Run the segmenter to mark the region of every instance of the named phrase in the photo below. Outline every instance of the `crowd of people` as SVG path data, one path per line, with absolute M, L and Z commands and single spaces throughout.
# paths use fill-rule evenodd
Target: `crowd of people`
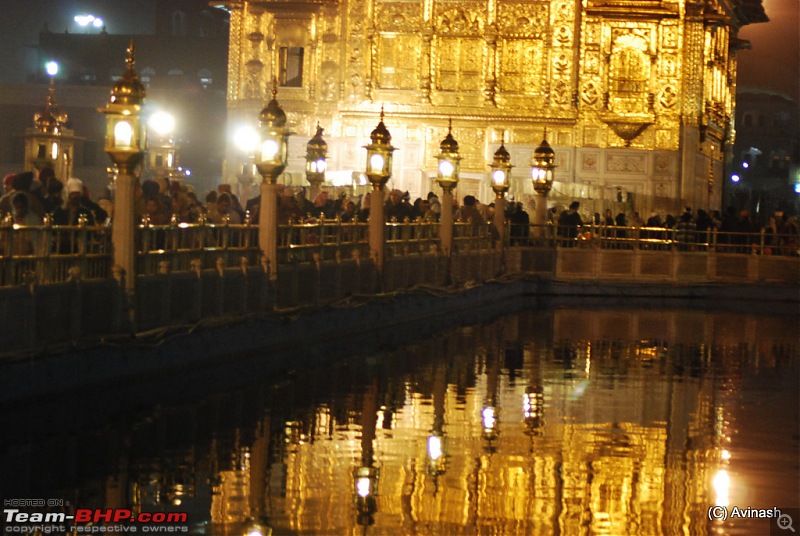
M 686 209 L 679 217 L 652 212 L 646 221 L 635 211 L 629 218 L 623 211 L 614 216 L 610 209 L 584 219 L 580 212 L 580 202 L 574 201 L 565 209 L 551 208 L 548 213 L 549 223 L 559 226 L 559 236 L 570 239 L 579 239 L 586 224 L 611 228 L 656 228 L 673 229 L 677 241 L 687 243 L 710 230 L 732 235 L 758 234 L 763 230 L 767 237 L 767 245 L 784 253 L 797 254 L 799 227 L 796 217 L 777 212 L 762 226 L 753 221 L 748 211 L 730 208 L 724 212 Z M 107 189 L 95 201 L 81 180 L 72 177 L 62 183 L 50 168 L 44 168 L 37 173 L 25 172 L 8 175 L 3 179 L 4 193 L 0 199 L 0 214 L 5 222 L 26 226 L 37 226 L 48 222 L 54 225 L 110 225 L 113 217 L 113 192 Z M 166 178 L 153 178 L 137 182 L 134 210 L 135 219 L 154 225 L 206 222 L 238 224 L 259 221 L 260 195 L 242 205 L 229 184 L 220 184 L 200 201 L 191 184 Z M 352 197 L 342 194 L 334 199 L 324 189 L 308 200 L 306 188 L 294 188 L 278 185 L 278 224 L 305 220 L 369 221 L 372 193 Z M 385 199 L 384 212 L 387 221 L 412 221 L 437 222 L 445 209 L 453 211 L 454 220 L 479 224 L 493 221 L 495 204 L 482 204 L 472 195 L 465 195 L 460 203 L 455 198 L 452 207 L 443 207 L 439 197 L 432 192 L 413 201 L 408 193 L 392 188 Z M 530 218 L 522 203 L 511 200 L 506 203 L 505 217 L 510 225 L 510 242 L 516 245 L 526 245 L 529 236 Z

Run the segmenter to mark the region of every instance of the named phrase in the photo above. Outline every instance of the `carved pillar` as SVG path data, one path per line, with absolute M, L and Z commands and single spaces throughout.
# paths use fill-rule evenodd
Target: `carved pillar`
M 483 91 L 485 104 L 497 107 L 496 98 L 498 49 L 497 45 L 498 33 L 498 29 L 496 20 L 497 14 L 497 0 L 488 0 L 487 5 L 487 22 L 485 30 L 484 39 L 486 46 L 486 58 L 484 66 L 484 84 Z
M 697 156 L 700 151 L 700 121 L 703 107 L 704 53 L 704 33 L 703 16 L 704 2 L 687 1 L 684 24 L 683 80 L 684 84 L 681 136 L 681 169 L 679 199 L 682 205 L 698 206 L 706 197 L 703 186 L 698 187 L 698 182 L 702 183 L 703 171 L 697 169 Z

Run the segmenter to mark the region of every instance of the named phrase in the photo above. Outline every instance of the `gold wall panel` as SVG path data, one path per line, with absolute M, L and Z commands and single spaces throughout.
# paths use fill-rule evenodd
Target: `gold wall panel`
M 485 173 L 491 156 L 485 133 L 491 129 L 523 132 L 547 128 L 564 135 L 551 143 L 614 149 L 674 151 L 682 163 L 672 169 L 672 179 L 688 192 L 678 192 L 688 200 L 705 192 L 708 169 L 721 176 L 721 166 L 708 167 L 708 139 L 717 144 L 716 153 L 723 154 L 734 139 L 730 123 L 734 112 L 736 58 L 730 47 L 736 35 L 735 21 L 722 20 L 713 13 L 732 13 L 732 0 L 715 0 L 705 12 L 703 3 L 686 0 L 435 0 L 259 1 L 231 0 L 228 100 L 232 110 L 267 100 L 269 83 L 275 73 L 279 46 L 304 46 L 303 88 L 280 90 L 278 98 L 285 109 L 314 116 L 293 126 L 298 135 L 311 135 L 316 120 L 328 125 L 327 133 L 334 137 L 356 122 L 367 135 L 381 105 L 403 113 L 403 126 L 424 132 L 417 170 L 431 172 L 441 127 L 450 116 L 457 123 L 465 173 Z M 575 172 L 557 168 L 558 180 L 576 181 Z M 655 191 L 655 180 L 643 175 L 649 194 Z M 602 168 L 597 181 L 605 181 Z

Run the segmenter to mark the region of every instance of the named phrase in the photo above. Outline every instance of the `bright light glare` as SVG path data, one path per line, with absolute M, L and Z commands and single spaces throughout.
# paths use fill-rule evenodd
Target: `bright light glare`
M 96 27 L 101 27 L 103 23 L 102 19 L 98 18 L 91 14 L 82 14 L 74 16 L 74 20 L 79 26 L 84 27 L 89 26 L 90 24 Z
M 175 120 L 173 116 L 167 112 L 163 111 L 157 111 L 151 115 L 148 122 L 149 126 L 155 130 L 159 135 L 164 136 L 173 132 L 175 127 Z
M 428 439 L 428 451 L 430 458 L 434 461 L 438 460 L 442 456 L 443 452 L 442 447 L 442 441 L 440 437 L 435 435 L 431 435 Z
M 384 157 L 380 154 L 373 154 L 370 158 L 369 163 L 370 167 L 370 171 L 374 173 L 383 171 L 384 161 Z
M 731 177 L 731 181 L 735 183 L 738 183 L 740 180 L 740 176 L 736 174 L 733 174 Z
M 728 506 L 729 502 L 729 498 L 730 478 L 727 471 L 722 469 L 715 474 L 713 481 L 713 485 L 716 496 L 716 500 L 715 504 L 719 506 Z
M 493 429 L 495 425 L 496 421 L 495 416 L 495 411 L 493 407 L 489 406 L 483 409 L 482 414 L 483 427 L 486 429 Z
M 58 144 L 57 142 L 53 142 L 51 148 L 51 159 L 55 160 L 58 156 Z
M 795 193 L 796 193 L 800 194 L 800 183 L 795 183 L 794 188 Z
M 504 183 L 505 181 L 506 176 L 505 171 L 497 169 L 499 170 L 495 170 L 492 174 L 492 179 L 494 183 L 499 185 Z
M 132 145 L 133 129 L 131 124 L 126 121 L 121 121 L 116 124 L 114 130 L 114 144 L 116 148 L 130 148 Z
M 361 497 L 368 497 L 370 494 L 370 482 L 369 478 L 365 477 L 361 477 L 357 479 L 356 486 L 357 494 Z
M 321 158 L 311 162 L 311 171 L 317 173 L 324 173 L 326 170 L 326 160 L 323 158 Z
M 46 71 L 49 76 L 56 76 L 58 72 L 59 68 L 58 62 L 54 61 L 50 61 L 48 62 L 47 62 L 45 67 Z
M 744 162 L 743 161 L 742 166 L 744 169 L 748 169 L 749 168 L 749 164 L 748 162 Z
M 439 164 L 439 170 L 442 177 L 452 177 L 454 170 L 454 166 L 451 161 L 445 160 L 441 160 Z
M 278 152 L 278 145 L 277 141 L 272 139 L 268 139 L 263 142 L 261 148 L 261 152 L 262 160 L 267 161 L 274 159 Z
M 259 137 L 257 130 L 251 126 L 243 126 L 235 131 L 233 139 L 235 145 L 243 152 L 248 154 L 254 152 L 258 145 Z

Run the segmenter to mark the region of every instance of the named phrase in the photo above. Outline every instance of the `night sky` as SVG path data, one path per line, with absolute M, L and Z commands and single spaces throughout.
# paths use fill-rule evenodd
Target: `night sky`
M 75 14 L 87 12 L 103 18 L 110 33 L 146 33 L 151 32 L 155 2 L 168 0 L 0 0 L 0 65 L 0 82 L 19 82 L 24 80 L 28 72 L 35 71 L 34 62 L 36 58 L 30 47 L 36 43 L 38 33 L 46 22 L 53 32 L 62 32 L 66 29 L 72 32 L 80 31 L 72 19 Z M 800 0 L 764 0 L 764 5 L 771 22 L 746 26 L 739 36 L 752 41 L 752 49 L 740 52 L 738 81 L 740 88 L 759 87 L 787 94 L 800 102 Z

